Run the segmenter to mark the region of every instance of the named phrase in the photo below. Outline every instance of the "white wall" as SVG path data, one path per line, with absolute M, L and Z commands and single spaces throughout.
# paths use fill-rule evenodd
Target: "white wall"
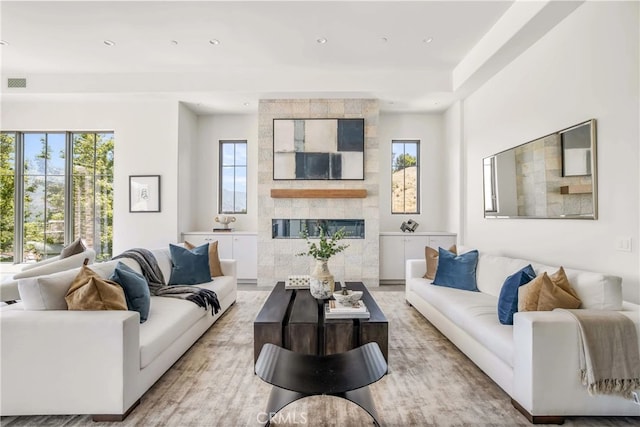
M 443 175 L 444 182 L 440 182 L 444 189 L 443 201 L 444 213 L 444 230 L 458 232 L 458 241 L 460 241 L 464 234 L 463 208 L 461 210 L 461 204 L 464 199 L 464 188 L 461 186 L 465 176 L 463 165 L 463 158 L 464 154 L 463 145 L 463 101 L 457 101 L 446 111 L 443 117 L 444 125 L 445 163 L 445 171 Z
M 380 147 L 380 211 L 381 231 L 398 231 L 402 221 L 412 218 L 420 223 L 420 230 L 440 231 L 449 229 L 445 223 L 445 213 L 441 208 L 446 193 L 441 185 L 434 185 L 441 180 L 445 170 L 442 159 L 445 154 L 443 132 L 442 128 L 443 116 L 431 114 L 406 114 L 394 113 L 380 115 L 379 135 Z M 248 183 L 248 211 L 246 215 L 236 214 L 237 222 L 233 224 L 237 230 L 252 231 L 257 230 L 257 171 L 258 153 L 257 146 L 258 124 L 257 115 L 248 115 L 217 114 L 217 115 L 198 116 L 198 141 L 193 165 L 197 176 L 193 182 L 198 196 L 192 198 L 193 212 L 192 230 L 182 231 L 209 231 L 214 225 L 213 219 L 217 213 L 218 203 L 218 172 L 219 140 L 244 139 L 248 141 L 249 170 Z M 422 177 L 422 207 L 420 215 L 391 215 L 390 185 L 391 143 L 392 139 L 417 139 L 421 141 Z M 202 179 L 208 173 L 209 179 Z
M 467 176 L 463 183 L 466 236 L 463 243 L 488 251 L 533 259 L 547 263 L 599 271 L 623 276 L 624 298 L 640 303 L 639 276 L 639 136 L 639 4 L 635 2 L 587 2 L 464 101 L 464 130 Z M 599 220 L 483 219 L 481 158 L 591 118 L 597 119 L 598 190 Z M 632 237 L 632 252 L 615 251 L 615 243 L 618 236 Z
M 198 194 L 192 189 L 197 182 L 199 174 L 197 174 L 193 165 L 197 158 L 197 127 L 198 119 L 197 115 L 184 104 L 180 102 L 178 113 L 178 210 L 178 231 L 192 230 L 195 222 L 195 213 L 194 206 L 195 202 L 198 198 Z M 181 236 L 178 236 L 178 240 L 181 240 Z
M 448 231 L 445 216 L 445 189 L 442 184 L 446 169 L 445 160 L 445 138 L 443 130 L 443 115 L 437 114 L 417 114 L 381 113 L 379 117 L 378 138 L 380 146 L 380 174 L 380 231 L 400 231 L 400 225 L 409 219 L 413 219 L 419 223 L 418 231 Z M 402 140 L 420 140 L 420 183 L 421 189 L 420 214 L 403 215 L 391 214 L 391 141 Z
M 247 140 L 248 167 L 247 186 L 247 214 L 234 214 L 236 222 L 232 224 L 233 228 L 239 231 L 257 231 L 257 200 L 258 140 L 258 114 L 219 114 L 198 117 L 198 139 L 193 166 L 196 176 L 193 182 L 193 220 L 190 224 L 192 228 L 181 230 L 181 232 L 194 231 L 209 231 L 220 224 L 214 222 L 214 218 L 218 214 L 219 150 L 219 140 Z
M 116 254 L 133 247 L 160 247 L 176 241 L 178 236 L 177 217 L 177 173 L 178 103 L 162 100 L 149 100 L 131 96 L 114 101 L 113 97 L 104 101 L 79 97 L 59 99 L 28 96 L 19 101 L 3 99 L 1 123 L 2 130 L 36 131 L 75 130 L 80 131 L 113 130 L 115 139 L 114 182 L 114 250 Z M 161 175 L 161 213 L 129 213 L 129 175 Z

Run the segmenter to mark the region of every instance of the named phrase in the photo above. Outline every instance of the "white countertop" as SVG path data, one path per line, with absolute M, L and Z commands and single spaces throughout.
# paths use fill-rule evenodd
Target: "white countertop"
M 219 234 L 243 235 L 257 235 L 257 232 L 253 231 L 238 231 L 234 230 L 229 232 L 225 231 L 192 231 L 182 232 L 183 235 L 188 234 L 202 235 Z
M 410 232 L 405 232 L 400 231 L 396 232 L 380 232 L 379 234 L 382 236 L 406 236 L 417 235 L 422 236 L 427 235 L 431 235 L 456 236 L 456 233 L 449 232 L 443 231 L 432 231 Z

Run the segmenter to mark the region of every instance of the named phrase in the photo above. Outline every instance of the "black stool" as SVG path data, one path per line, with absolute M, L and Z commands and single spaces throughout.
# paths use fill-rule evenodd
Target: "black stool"
M 376 426 L 380 426 L 372 397 L 368 385 L 380 380 L 387 372 L 388 366 L 377 343 L 372 342 L 346 352 L 325 356 L 320 356 L 297 353 L 269 343 L 264 345 L 256 362 L 255 371 L 260 378 L 273 386 L 267 406 L 268 421 L 264 426 L 269 426 L 272 416 L 290 403 L 307 396 L 326 395 L 340 397 L 355 403 L 361 407 L 371 415 Z

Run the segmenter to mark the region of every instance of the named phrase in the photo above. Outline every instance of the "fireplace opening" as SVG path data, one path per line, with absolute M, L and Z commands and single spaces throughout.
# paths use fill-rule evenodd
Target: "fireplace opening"
M 304 229 L 308 230 L 309 238 L 318 237 L 321 229 L 323 229 L 325 234 L 330 236 L 341 228 L 345 228 L 345 239 L 365 239 L 365 223 L 364 219 L 272 219 L 272 238 L 277 239 L 295 239 L 302 238 L 301 234 Z

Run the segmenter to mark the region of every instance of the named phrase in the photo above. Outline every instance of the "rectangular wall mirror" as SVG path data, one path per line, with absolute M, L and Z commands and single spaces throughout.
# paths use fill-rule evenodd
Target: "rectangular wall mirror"
M 596 119 L 592 119 L 509 149 L 483 159 L 484 214 L 486 218 L 555 218 L 578 219 L 597 219 Z

